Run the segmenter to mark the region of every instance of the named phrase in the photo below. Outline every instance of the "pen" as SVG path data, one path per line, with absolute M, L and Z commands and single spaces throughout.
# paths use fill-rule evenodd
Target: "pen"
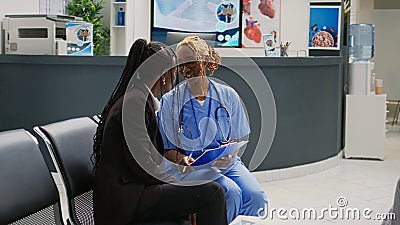
M 194 150 L 192 150 L 188 156 L 188 163 L 191 158 L 193 154 Z
M 188 168 L 189 166 L 190 168 L 190 166 L 189 162 L 192 157 L 194 150 L 192 150 L 189 154 L 188 156 L 187 165 L 183 166 L 182 171 L 183 174 L 186 173 L 186 172 Z

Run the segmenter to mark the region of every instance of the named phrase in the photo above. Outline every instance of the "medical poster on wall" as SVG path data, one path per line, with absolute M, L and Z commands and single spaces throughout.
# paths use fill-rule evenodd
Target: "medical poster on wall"
M 310 11 L 309 34 L 309 44 L 308 42 L 309 49 L 330 50 L 340 50 L 340 20 L 341 6 L 320 6 L 316 5 L 314 6 L 310 6 Z
M 67 55 L 71 55 L 92 56 L 93 54 L 93 25 L 90 23 L 72 22 L 66 24 L 67 53 Z
M 274 34 L 274 41 L 275 45 L 279 45 L 280 39 L 280 28 L 281 0 L 243 0 L 242 17 L 242 47 L 264 47 L 263 39 L 263 35 L 268 34 Z
M 198 33 L 215 34 L 216 46 L 223 47 L 240 47 L 241 33 L 240 25 L 241 23 L 240 0 L 152 0 L 152 18 L 151 39 L 155 41 L 166 42 L 166 37 L 168 32 Z

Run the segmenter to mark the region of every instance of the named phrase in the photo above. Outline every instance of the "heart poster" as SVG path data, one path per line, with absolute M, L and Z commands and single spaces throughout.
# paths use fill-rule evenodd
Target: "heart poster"
M 281 0 L 243 0 L 242 21 L 242 47 L 264 47 L 263 40 L 262 36 L 266 34 L 273 34 L 274 38 L 274 43 L 279 43 L 280 32 L 280 28 Z

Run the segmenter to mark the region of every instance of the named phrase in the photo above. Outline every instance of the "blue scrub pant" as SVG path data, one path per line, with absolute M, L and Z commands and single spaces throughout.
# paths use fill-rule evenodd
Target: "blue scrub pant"
M 266 196 L 261 186 L 256 179 L 245 166 L 239 157 L 234 157 L 232 164 L 227 167 L 227 169 L 221 169 L 223 176 L 215 180 L 218 183 L 222 186 L 225 191 L 226 199 L 228 223 L 232 222 L 238 215 L 254 216 L 258 216 L 260 209 L 264 209 L 267 203 Z
M 212 169 L 199 170 L 186 174 L 179 173 L 177 166 L 172 164 L 167 161 L 166 162 L 167 173 L 173 175 L 177 180 L 182 181 L 214 180 L 221 185 L 225 192 L 226 198 L 226 202 L 228 223 L 230 223 L 239 215 L 254 216 L 258 216 L 260 209 L 264 209 L 267 203 L 266 196 L 261 186 L 256 179 L 245 166 L 238 156 L 232 158 L 232 163 L 225 168 L 219 168 L 220 171 L 216 171 Z M 266 211 L 262 211 L 263 214 Z

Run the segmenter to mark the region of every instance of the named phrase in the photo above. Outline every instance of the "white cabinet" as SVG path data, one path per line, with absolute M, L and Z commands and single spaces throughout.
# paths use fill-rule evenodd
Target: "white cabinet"
M 133 42 L 133 18 L 134 0 L 127 0 L 126 2 L 112 1 L 110 8 L 110 55 L 127 55 L 129 51 L 131 43 Z M 118 15 L 120 11 L 124 11 L 124 16 L 123 23 L 119 22 Z
M 386 95 L 347 95 L 346 98 L 345 148 L 344 153 L 345 158 L 367 158 L 384 159 L 384 146 L 386 134 Z

